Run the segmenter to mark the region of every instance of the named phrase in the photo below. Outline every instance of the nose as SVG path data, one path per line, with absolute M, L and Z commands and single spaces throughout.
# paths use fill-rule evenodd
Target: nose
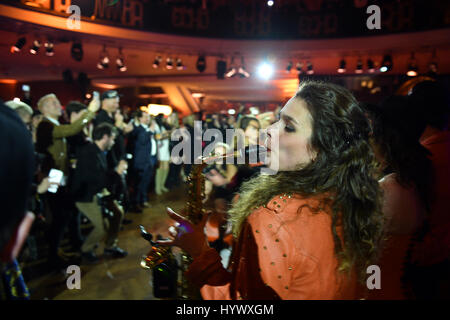
M 276 123 L 273 123 L 273 124 L 269 126 L 266 130 L 266 133 L 269 139 L 272 138 L 273 132 L 275 129 L 275 127 Z

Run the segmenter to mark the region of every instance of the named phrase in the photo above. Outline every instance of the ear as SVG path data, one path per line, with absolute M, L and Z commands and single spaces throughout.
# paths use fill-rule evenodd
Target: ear
M 17 227 L 12 237 L 0 255 L 0 259 L 5 262 L 12 262 L 18 255 L 28 235 L 30 229 L 35 218 L 35 215 L 31 212 L 27 212 Z

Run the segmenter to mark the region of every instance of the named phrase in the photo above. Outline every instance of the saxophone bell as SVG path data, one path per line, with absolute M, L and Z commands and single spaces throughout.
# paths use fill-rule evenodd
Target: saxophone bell
M 155 242 L 153 240 L 153 235 L 147 232 L 145 228 L 141 225 L 139 225 L 140 232 L 142 237 L 151 244 L 151 248 L 147 255 L 143 255 L 141 258 L 140 266 L 145 269 L 151 269 L 160 264 L 166 261 L 169 257 L 170 252 L 170 248 L 160 246 Z

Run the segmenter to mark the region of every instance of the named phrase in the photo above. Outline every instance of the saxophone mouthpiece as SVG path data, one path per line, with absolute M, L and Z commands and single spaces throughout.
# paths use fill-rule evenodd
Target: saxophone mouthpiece
M 265 158 L 267 152 L 267 148 L 261 145 L 252 145 L 244 148 L 231 153 L 229 153 L 217 156 L 203 157 L 199 157 L 205 163 L 212 163 L 216 160 L 230 158 L 238 159 L 239 158 L 244 158 L 246 163 L 251 163 L 251 161 L 256 161 L 255 163 L 263 162 Z

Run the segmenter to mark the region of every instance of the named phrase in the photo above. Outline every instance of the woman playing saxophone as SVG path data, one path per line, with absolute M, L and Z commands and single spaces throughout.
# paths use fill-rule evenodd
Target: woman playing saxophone
M 373 155 L 368 141 L 369 127 L 367 120 L 353 95 L 344 88 L 330 83 L 314 82 L 303 82 L 298 91 L 281 110 L 279 120 L 268 128 L 265 146 L 268 150 L 269 166 L 275 174 L 262 174 L 243 184 L 237 201 L 229 212 L 233 227 L 234 242 L 233 253 L 228 268 L 223 268 L 217 251 L 209 247 L 204 233 L 205 215 L 198 224 L 193 224 L 169 208 L 166 212 L 176 223 L 168 229 L 173 239 L 158 242 L 162 245 L 179 246 L 193 257 L 193 261 L 186 273 L 186 277 L 200 288 L 203 299 L 358 299 L 358 275 L 367 276 L 366 269 L 377 257 L 384 228 L 380 202 L 381 193 L 377 182 L 373 177 Z

